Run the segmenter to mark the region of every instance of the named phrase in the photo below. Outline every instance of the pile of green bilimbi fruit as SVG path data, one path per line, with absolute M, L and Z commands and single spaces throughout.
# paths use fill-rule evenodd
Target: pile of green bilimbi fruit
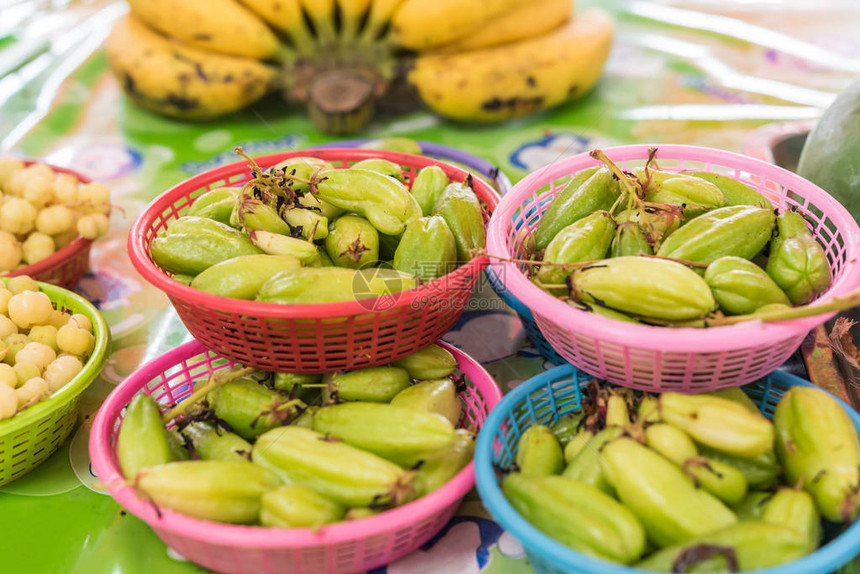
M 485 247 L 485 226 L 480 203 L 473 190 L 471 175 L 462 183 L 451 182 L 438 165 L 422 168 L 409 188 L 404 184 L 403 167 L 382 158 L 364 159 L 345 169 L 336 169 L 329 162 L 313 157 L 294 157 L 263 171 L 251 160 L 252 179 L 241 188 L 225 187 L 211 190 L 196 198 L 184 216 L 173 221 L 150 245 L 153 261 L 177 280 L 202 291 L 226 297 L 289 304 L 325 303 L 382 295 L 411 288 L 444 275 L 472 257 L 472 250 Z M 355 273 L 365 274 L 364 292 L 354 293 Z
M 774 320 L 797 317 L 810 310 L 790 309 L 808 303 L 830 286 L 831 276 L 828 258 L 799 213 L 787 210 L 777 215 L 769 200 L 748 186 L 726 175 L 703 171 L 673 172 L 654 168 L 654 151 L 645 166 L 624 172 L 599 150 L 591 153 L 606 165 L 579 171 L 548 206 L 531 238 L 535 269 L 531 276 L 533 282 L 551 294 L 568 299 L 572 305 L 615 319 L 661 325 L 690 326 L 715 325 L 759 317 Z
M 581 411 L 560 416 L 551 426 L 532 425 L 520 436 L 513 466 L 502 480 L 502 490 L 515 509 L 539 530 L 582 553 L 646 570 L 672 572 L 732 572 L 774 567 L 814 552 L 822 542 L 823 527 L 837 529 L 856 518 L 860 499 L 860 445 L 855 427 L 841 406 L 825 392 L 811 386 L 791 387 L 779 401 L 773 421 L 762 415 L 748 396 L 738 388 L 696 395 L 667 392 L 659 396 L 588 386 Z
M 193 393 L 164 414 L 151 396 L 141 391 L 128 405 L 117 439 L 117 458 L 124 476 L 140 495 L 161 507 L 204 520 L 278 527 L 312 527 L 370 516 L 421 497 L 441 487 L 466 466 L 473 456 L 475 433 L 458 427 L 462 413 L 455 372 L 458 362 L 446 349 L 433 345 L 388 365 L 322 376 L 264 372 L 248 368 L 226 369 L 195 385 Z

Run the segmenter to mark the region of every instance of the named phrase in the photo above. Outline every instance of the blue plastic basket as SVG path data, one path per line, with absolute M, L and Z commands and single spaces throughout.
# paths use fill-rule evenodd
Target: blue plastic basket
M 483 503 L 499 524 L 521 542 L 535 569 L 541 574 L 642 574 L 642 570 L 613 563 L 584 555 L 547 536 L 528 523 L 510 504 L 501 491 L 495 469 L 509 467 L 513 462 L 521 432 L 533 424 L 553 424 L 560 416 L 579 409 L 581 399 L 580 386 L 595 378 L 569 365 L 563 365 L 532 378 L 511 391 L 491 412 L 478 437 L 475 456 L 476 484 Z M 860 521 L 857 521 L 837 537 L 806 557 L 778 567 L 756 571 L 757 574 L 818 574 L 834 571 L 860 553 Z M 768 376 L 765 380 L 742 387 L 767 417 L 772 417 L 778 401 L 788 388 L 794 386 L 812 386 L 808 382 L 789 374 L 777 371 Z M 849 415 L 860 433 L 860 415 L 843 402 L 836 399 Z
M 536 348 L 542 357 L 556 365 L 568 364 L 552 347 L 542 334 L 530 310 L 518 299 L 511 294 L 499 279 L 492 267 L 489 267 L 484 271 L 490 285 L 499 297 L 512 309 L 517 313 L 529 339 Z

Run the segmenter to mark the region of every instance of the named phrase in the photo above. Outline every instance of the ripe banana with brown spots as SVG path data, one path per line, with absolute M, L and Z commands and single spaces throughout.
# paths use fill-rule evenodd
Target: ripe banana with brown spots
M 274 60 L 282 58 L 282 46 L 274 33 L 256 14 L 234 0 L 127 0 L 132 14 L 142 23 L 165 35 L 182 41 L 190 46 L 212 52 L 265 60 Z
M 562 25 L 570 19 L 574 10 L 574 0 L 525 0 L 515 8 L 492 19 L 460 39 L 445 45 L 440 49 L 447 53 L 464 52 L 518 41 L 542 35 Z
M 405 0 L 394 14 L 391 24 L 394 40 L 403 47 L 413 50 L 425 50 L 438 47 L 464 37 L 476 30 L 486 22 L 495 17 L 515 9 L 522 4 L 524 0 Z
M 414 68 L 409 75 L 409 80 L 417 89 L 424 102 L 437 113 L 452 119 L 481 122 L 497 121 L 532 113 L 557 105 L 587 92 L 597 83 L 611 48 L 615 25 L 610 15 L 601 9 L 593 8 L 578 14 L 565 25 L 549 33 L 517 42 L 463 53 L 419 55 Z
M 277 70 L 255 59 L 227 55 L 198 49 L 164 37 L 149 28 L 132 15 L 126 15 L 117 22 L 106 43 L 106 51 L 110 66 L 129 96 L 140 106 L 160 114 L 184 119 L 203 120 L 230 113 L 252 104 L 276 86 L 278 81 Z

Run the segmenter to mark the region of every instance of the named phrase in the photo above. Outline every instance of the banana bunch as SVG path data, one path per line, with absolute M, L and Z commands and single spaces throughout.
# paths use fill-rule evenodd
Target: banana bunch
M 280 91 L 288 102 L 307 104 L 310 117 L 324 132 L 343 134 L 358 131 L 370 120 L 376 102 L 387 94 L 399 94 L 394 85 L 403 82 L 434 111 L 449 118 L 468 121 L 497 121 L 542 110 L 583 94 L 597 82 L 612 41 L 615 25 L 607 13 L 595 8 L 573 17 L 573 0 L 128 0 L 131 12 L 118 21 L 105 46 L 110 66 L 130 98 L 142 107 L 167 116 L 190 120 L 208 120 L 245 108 L 271 92 Z

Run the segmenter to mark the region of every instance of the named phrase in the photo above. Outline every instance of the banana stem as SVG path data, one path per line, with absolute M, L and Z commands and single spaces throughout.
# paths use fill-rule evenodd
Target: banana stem
M 162 415 L 162 420 L 165 425 L 175 418 L 182 415 L 192 406 L 201 400 L 211 391 L 217 387 L 254 371 L 253 368 L 248 367 L 229 371 L 225 373 L 223 371 L 212 374 L 205 384 L 194 390 L 194 392 L 187 398 L 173 407 Z

